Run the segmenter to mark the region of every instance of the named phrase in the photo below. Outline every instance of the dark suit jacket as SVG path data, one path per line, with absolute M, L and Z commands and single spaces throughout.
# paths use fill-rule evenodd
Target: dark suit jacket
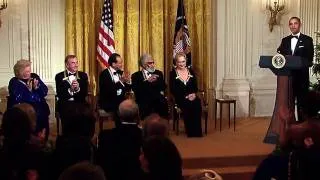
M 132 74 L 132 90 L 134 91 L 136 100 L 139 105 L 142 104 L 149 104 L 155 101 L 157 101 L 164 98 L 164 97 L 165 96 L 160 93 L 161 91 L 165 91 L 166 86 L 162 72 L 158 70 L 157 70 L 152 74 L 155 74 L 159 76 L 157 81 L 151 82 L 152 83 L 149 82 L 144 78 L 143 71 L 139 71 Z
M 99 103 L 100 107 L 104 109 L 105 111 L 109 111 L 116 112 L 120 103 L 126 98 L 125 95 L 128 90 L 130 90 L 130 85 L 123 82 L 123 86 L 120 82 L 115 83 L 112 78 L 108 68 L 106 69 L 100 73 L 99 80 Z M 121 94 L 117 96 L 117 92 L 120 88 L 121 90 Z
M 294 51 L 293 56 L 299 56 L 305 58 L 311 63 L 312 63 L 314 53 L 314 49 L 313 42 L 312 38 L 308 36 L 301 33 L 300 34 L 300 35 Z M 283 55 L 292 55 L 291 44 L 291 36 L 286 36 L 288 37 L 283 38 L 281 43 L 277 50 L 279 52 Z
M 299 56 L 305 58 L 311 66 L 312 65 L 314 50 L 313 42 L 312 38 L 308 36 L 301 33 L 300 34 L 300 35 L 293 54 L 292 55 L 291 44 L 291 36 L 288 36 L 282 39 L 281 43 L 277 50 L 279 53 L 285 56 L 288 55 Z M 297 70 L 293 71 L 292 73 L 293 79 L 294 77 L 295 84 L 301 84 L 302 87 L 305 88 L 309 86 L 309 69 L 307 68 L 303 68 L 305 69 Z
M 69 94 L 68 90 L 70 87 L 70 86 L 69 82 L 64 79 L 68 77 L 64 75 L 68 73 L 65 71 L 59 72 L 61 73 L 56 74 L 55 79 L 56 85 L 57 95 L 59 99 L 59 102 L 67 102 L 68 100 L 69 99 L 73 97 L 75 102 L 85 103 L 86 101 L 85 99 L 88 94 L 88 77 L 86 73 L 84 72 L 78 71 L 79 78 L 76 80 L 79 82 L 80 90 L 79 92 L 74 94 L 73 96 Z
M 103 130 L 99 135 L 99 145 L 97 153 L 97 164 L 101 166 L 104 169 L 107 179 L 113 180 L 120 179 L 124 180 L 135 179 L 139 179 L 140 173 L 141 171 L 139 158 L 140 154 L 140 149 L 142 145 L 142 130 L 135 124 L 122 124 L 114 129 L 108 130 Z

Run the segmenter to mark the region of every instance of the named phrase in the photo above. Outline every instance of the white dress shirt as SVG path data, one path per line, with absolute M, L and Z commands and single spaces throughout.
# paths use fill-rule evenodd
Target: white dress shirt
M 293 56 L 296 45 L 298 41 L 298 39 L 296 38 L 291 38 L 291 46 L 292 54 Z M 300 33 L 301 32 L 298 33 L 294 35 L 292 34 L 294 36 L 298 36 L 299 39 Z
M 113 78 L 114 83 L 116 83 L 120 81 L 120 78 L 118 74 L 114 74 L 116 73 L 116 70 L 110 66 L 109 69 L 111 74 L 112 80 Z
M 143 72 L 146 78 L 147 79 L 151 77 L 151 75 L 147 70 L 143 69 Z

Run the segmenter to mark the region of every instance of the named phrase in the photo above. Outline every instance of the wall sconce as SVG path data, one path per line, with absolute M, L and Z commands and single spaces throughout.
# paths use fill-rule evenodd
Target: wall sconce
M 269 29 L 271 33 L 274 25 L 279 25 L 280 17 L 281 13 L 284 11 L 285 7 L 285 0 L 266 0 L 266 9 L 270 11 L 270 18 L 268 23 L 269 25 Z
M 7 0 L 3 0 L 1 5 L 0 6 L 0 29 L 2 24 L 1 17 L 1 11 L 7 8 L 8 3 Z

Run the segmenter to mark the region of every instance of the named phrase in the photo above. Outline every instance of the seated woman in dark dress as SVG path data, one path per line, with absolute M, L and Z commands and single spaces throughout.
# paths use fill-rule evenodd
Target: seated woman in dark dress
M 183 53 L 178 53 L 175 58 L 176 68 L 170 72 L 170 90 L 174 97 L 176 103 L 182 111 L 186 133 L 188 137 L 202 137 L 201 118 L 202 109 L 200 100 L 196 94 L 198 90 L 197 85 L 197 80 L 193 71 L 187 68 L 186 63 L 186 55 Z
M 31 72 L 31 62 L 28 60 L 22 60 L 24 59 L 18 61 L 14 66 L 14 72 L 15 76 L 10 80 L 8 88 L 9 90 L 9 96 L 8 101 L 7 108 L 12 108 L 16 104 L 22 103 L 26 103 L 31 104 L 34 108 L 36 112 L 37 117 L 36 126 L 36 133 L 40 132 L 45 130 L 46 137 L 48 137 L 49 131 L 49 116 L 50 112 L 48 104 L 46 102 L 45 97 L 47 96 L 48 90 L 47 86 L 45 85 L 37 74 Z

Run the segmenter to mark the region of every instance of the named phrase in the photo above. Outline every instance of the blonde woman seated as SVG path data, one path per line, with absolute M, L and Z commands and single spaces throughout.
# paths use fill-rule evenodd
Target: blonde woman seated
M 43 82 L 37 74 L 31 72 L 31 61 L 27 60 L 22 59 L 22 60 L 17 61 L 13 68 L 15 77 L 11 78 L 8 88 L 9 90 L 9 96 L 8 101 L 7 108 L 12 108 L 15 104 L 26 103 L 31 104 L 36 112 L 37 119 L 36 126 L 36 133 L 44 131 L 46 134 L 46 140 L 49 132 L 49 116 L 50 112 L 48 104 L 46 102 L 45 97 L 47 96 L 48 90 L 47 86 Z
M 202 109 L 200 100 L 196 95 L 198 90 L 196 77 L 193 71 L 187 68 L 186 63 L 186 55 L 183 53 L 177 53 L 175 57 L 174 61 L 177 67 L 170 72 L 170 90 L 174 98 L 176 103 L 182 111 L 186 133 L 188 137 L 202 137 L 201 118 Z

